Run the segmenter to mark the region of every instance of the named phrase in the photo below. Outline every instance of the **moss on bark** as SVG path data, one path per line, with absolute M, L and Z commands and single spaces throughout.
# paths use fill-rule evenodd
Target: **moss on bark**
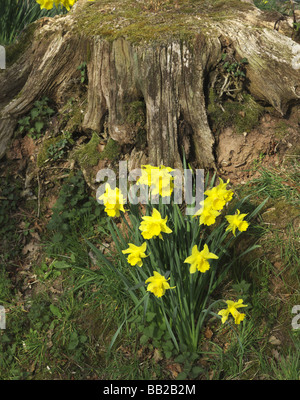
M 80 32 L 90 36 L 98 35 L 112 42 L 121 36 L 131 42 L 136 44 L 144 42 L 147 43 L 167 43 L 172 39 L 189 41 L 200 31 L 211 30 L 214 22 L 234 17 L 240 11 L 251 10 L 252 6 L 239 0 L 183 0 L 179 1 L 179 7 L 175 7 L 172 1 L 163 2 L 156 11 L 151 10 L 147 5 L 130 0 L 124 0 L 120 1 L 113 0 L 97 1 L 93 4 L 88 4 L 80 10 L 81 18 L 77 22 L 77 28 Z

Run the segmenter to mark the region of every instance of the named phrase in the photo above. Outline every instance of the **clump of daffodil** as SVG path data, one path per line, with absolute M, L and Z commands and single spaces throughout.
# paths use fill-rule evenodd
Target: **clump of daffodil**
M 169 173 L 173 171 L 173 168 L 163 166 L 157 167 L 149 165 L 141 165 L 141 170 L 142 176 L 138 179 L 137 184 L 141 184 L 149 186 L 153 195 L 159 195 L 163 197 L 170 197 L 174 189 L 174 177 Z
M 111 189 L 110 185 L 107 182 L 105 188 L 105 193 L 100 196 L 98 200 L 102 200 L 105 207 L 105 211 L 109 217 L 119 217 L 120 215 L 120 211 L 121 211 L 125 212 L 123 204 L 125 203 L 124 198 L 119 188 Z
M 141 246 L 137 246 L 131 243 L 128 243 L 129 247 L 127 249 L 123 250 L 122 251 L 123 254 L 129 254 L 127 258 L 128 263 L 133 266 L 138 265 L 136 266 L 142 267 L 143 264 L 142 259 L 148 257 L 145 253 L 147 248 L 147 244 L 145 241 Z
M 144 239 L 150 239 L 159 236 L 160 239 L 164 239 L 163 238 L 161 234 L 162 232 L 167 234 L 172 233 L 172 230 L 166 225 L 168 218 L 169 217 L 162 218 L 160 213 L 157 209 L 153 208 L 152 216 L 143 216 L 142 218 L 143 220 L 140 225 L 139 229 Z
M 206 260 L 213 259 L 218 259 L 219 257 L 209 251 L 207 244 L 205 244 L 203 250 L 201 251 L 198 250 L 197 245 L 193 246 L 191 255 L 185 259 L 184 263 L 188 263 L 191 264 L 190 269 L 190 273 L 192 274 L 196 272 L 197 270 L 203 273 L 210 269 L 210 265 L 208 261 Z
M 167 280 L 164 276 L 160 274 L 156 271 L 153 271 L 153 276 L 152 276 L 145 281 L 146 285 L 148 282 L 147 291 L 153 292 L 152 293 L 158 298 L 163 296 L 168 289 L 173 289 L 176 287 L 170 287 L 169 283 L 167 282 L 170 278 Z
M 236 236 L 236 232 L 235 234 L 236 229 L 237 229 L 242 232 L 247 230 L 249 224 L 248 222 L 243 220 L 244 218 L 247 214 L 240 214 L 240 212 L 238 209 L 235 215 L 229 215 L 225 216 L 229 224 L 229 225 L 226 229 L 226 231 L 232 231 L 233 235 Z
M 149 187 L 153 196 L 146 207 L 129 207 L 125 220 L 127 227 L 126 232 L 122 232 L 117 225 L 110 221 L 109 226 L 116 248 L 120 256 L 117 261 L 119 268 L 98 249 L 91 245 L 100 258 L 113 273 L 117 273 L 129 291 L 139 291 L 138 296 L 131 292 L 131 297 L 135 305 L 134 312 L 138 312 L 144 302 L 144 314 L 149 310 L 159 317 L 152 318 L 159 328 L 163 317 L 177 351 L 180 351 L 180 343 L 185 344 L 193 352 L 197 351 L 201 332 L 206 316 L 216 301 L 209 305 L 211 293 L 226 276 L 227 272 L 236 261 L 234 257 L 223 257 L 230 254 L 237 230 L 241 232 L 247 230 L 249 223 L 243 219 L 248 214 L 241 214 L 240 210 L 244 201 L 238 201 L 233 216 L 224 211 L 234 194 L 232 190 L 227 189 L 229 181 L 220 180 L 215 187 L 215 176 L 211 180 L 210 188 L 204 191 L 204 200 L 197 205 L 201 208 L 194 216 L 199 217 L 199 221 L 187 215 L 182 215 L 183 209 L 174 201 L 166 201 L 157 197 L 170 197 L 177 194 L 174 188 L 175 170 L 164 166 L 143 165 L 138 182 L 140 193 L 146 194 Z M 98 198 L 103 201 L 107 215 L 118 216 L 124 209 L 124 199 L 119 189 L 112 190 L 108 184 L 103 195 Z M 236 301 L 228 300 L 218 314 L 223 323 L 231 319 L 238 325 L 246 318 L 240 309 L 248 306 L 240 299 Z M 251 214 L 251 218 L 257 214 L 264 204 L 260 204 Z M 223 222 L 213 226 L 218 218 L 224 218 Z M 121 328 L 114 336 L 111 345 L 112 346 Z M 251 251 L 257 246 L 253 245 L 246 250 Z M 141 268 L 130 268 L 127 263 Z M 233 232 L 232 236 L 228 235 L 228 231 Z M 124 322 L 130 317 L 126 316 Z M 122 268 L 124 263 L 127 268 Z M 207 185 L 209 177 L 205 181 Z
M 235 324 L 240 324 L 240 322 L 244 320 L 245 316 L 245 314 L 239 312 L 237 309 L 243 307 L 247 307 L 247 305 L 243 304 L 243 300 L 239 298 L 238 302 L 236 302 L 229 300 L 226 301 L 227 305 L 227 309 L 223 309 L 218 312 L 218 313 L 222 318 L 222 323 L 225 323 L 227 320 L 230 313 L 234 318 L 235 322 Z

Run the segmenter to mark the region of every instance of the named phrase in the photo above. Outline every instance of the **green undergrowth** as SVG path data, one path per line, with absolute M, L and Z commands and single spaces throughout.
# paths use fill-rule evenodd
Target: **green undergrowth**
M 202 333 L 197 351 L 193 353 L 181 346 L 179 352 L 175 349 L 167 328 L 163 323 L 158 327 L 153 323 L 154 315 L 149 311 L 144 318 L 132 318 L 123 328 L 112 350 L 108 351 L 109 345 L 118 327 L 124 321 L 124 314 L 130 313 L 130 298 L 115 273 L 103 274 L 104 265 L 96 259 L 85 242 L 86 238 L 103 251 L 114 244 L 109 237 L 103 209 L 96 201 L 88 189 L 80 172 L 72 174 L 61 186 L 42 240 L 41 258 L 30 267 L 28 279 L 34 274 L 36 282 L 29 287 L 26 280 L 26 270 L 20 275 L 6 266 L 12 265 L 21 246 L 11 246 L 28 237 L 25 232 L 34 230 L 33 225 L 23 224 L 20 232 L 20 215 L 16 215 L 21 202 L 19 182 L 11 180 L 1 180 L 1 243 L 7 254 L 0 262 L 0 302 L 7 308 L 6 329 L 0 331 L 0 379 L 115 379 L 211 379 L 215 380 L 260 379 L 282 380 L 299 379 L 299 331 L 291 327 L 291 308 L 300 301 L 299 282 L 299 231 L 297 227 L 297 206 L 299 202 L 297 165 L 261 170 L 261 177 L 233 189 L 238 197 L 251 196 L 244 205 L 246 212 L 251 212 L 264 198 L 269 200 L 234 251 L 236 256 L 252 243 L 258 243 L 262 246 L 234 264 L 226 280 L 222 281 L 215 298 L 242 298 L 248 306 L 245 320 L 239 326 L 221 325 L 212 314 Z M 23 214 L 23 222 L 29 221 Z
M 300 197 L 298 186 L 299 174 L 300 169 L 297 157 L 296 157 L 287 164 L 285 166 L 272 168 L 261 167 L 259 170 L 260 176 L 254 179 L 250 182 L 248 184 L 250 188 L 255 186 L 259 197 L 266 195 L 270 196 L 271 199 L 276 200 L 282 200 L 287 203 L 295 206 L 299 205 Z
M 44 133 L 48 123 L 49 123 L 50 118 L 55 112 L 51 107 L 51 103 L 50 99 L 45 96 L 40 99 L 35 101 L 34 104 L 29 113 L 18 121 L 18 126 L 15 134 L 22 134 L 22 135 L 26 134 L 31 137 L 35 140 L 40 138 L 40 136 Z
M 95 199 L 95 198 L 89 195 L 85 181 L 81 172 L 70 176 L 62 186 L 55 204 L 52 209 L 52 215 L 47 225 L 47 229 L 49 236 L 49 241 L 48 252 L 57 254 L 62 253 L 67 249 L 85 236 L 89 238 L 97 237 L 97 233 L 101 232 L 105 224 L 104 213 Z
M 17 229 L 17 225 L 19 221 L 18 218 L 13 218 L 17 211 L 19 202 L 20 201 L 22 184 L 20 180 L 15 180 L 14 186 L 10 184 L 12 178 L 9 174 L 7 177 L 0 177 L 0 201 L 1 205 L 0 210 L 0 236 L 2 239 L 0 243 L 0 265 L 4 268 L 13 256 L 18 253 L 21 239 L 20 235 Z M 6 274 L 3 269 L 3 276 L 7 275 Z
M 243 279 L 250 284 L 250 294 L 252 301 L 252 322 L 257 328 L 258 336 L 262 335 L 260 343 L 264 346 L 260 349 L 256 348 L 248 359 L 250 367 L 246 377 L 251 378 L 253 373 L 261 375 L 261 379 L 299 379 L 299 375 L 296 371 L 300 364 L 300 329 L 293 329 L 291 324 L 293 316 L 292 309 L 300 300 L 299 259 L 299 223 L 300 219 L 299 202 L 300 198 L 299 189 L 299 161 L 296 160 L 278 168 L 262 168 L 260 177 L 249 182 L 240 188 L 240 195 L 256 192 L 252 200 L 257 203 L 268 195 L 269 199 L 261 214 L 259 223 L 260 237 L 258 242 L 261 246 L 254 258 L 248 258 L 243 266 L 237 266 L 243 270 Z

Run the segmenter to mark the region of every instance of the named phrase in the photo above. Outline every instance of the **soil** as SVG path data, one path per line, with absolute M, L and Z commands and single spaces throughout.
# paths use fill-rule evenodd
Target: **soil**
M 220 174 L 234 184 L 244 183 L 251 178 L 256 178 L 260 175 L 259 170 L 262 167 L 277 167 L 283 164 L 291 157 L 300 158 L 299 134 L 300 130 L 300 109 L 296 107 L 287 118 L 284 118 L 267 113 L 262 117 L 259 125 L 249 133 L 245 132 L 242 134 L 235 133 L 234 128 L 228 128 L 221 132 L 219 136 L 216 150 L 217 162 Z

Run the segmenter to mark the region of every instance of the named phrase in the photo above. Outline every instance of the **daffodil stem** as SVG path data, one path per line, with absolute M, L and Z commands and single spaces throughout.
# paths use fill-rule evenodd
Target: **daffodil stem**
M 179 351 L 179 346 L 174 334 L 169 323 L 168 319 L 166 315 L 163 299 L 161 298 L 162 309 L 163 313 L 167 328 L 175 346 L 177 351 Z

